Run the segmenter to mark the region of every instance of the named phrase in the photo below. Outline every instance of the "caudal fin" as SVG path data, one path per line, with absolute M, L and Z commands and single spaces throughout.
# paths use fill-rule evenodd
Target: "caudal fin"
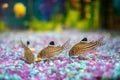
M 103 40 L 104 37 L 102 37 L 96 41 L 99 46 L 103 46 L 105 44 Z
M 69 49 L 70 47 L 70 39 L 69 39 L 61 46 L 65 49 Z

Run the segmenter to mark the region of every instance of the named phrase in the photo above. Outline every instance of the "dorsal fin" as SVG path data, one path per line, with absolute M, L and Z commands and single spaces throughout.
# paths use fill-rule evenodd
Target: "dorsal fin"
M 86 43 L 87 39 L 86 37 L 84 38 L 80 41 L 85 41 Z
M 24 48 L 28 47 L 21 41 L 23 40 L 19 41 L 21 42 L 21 46 Z

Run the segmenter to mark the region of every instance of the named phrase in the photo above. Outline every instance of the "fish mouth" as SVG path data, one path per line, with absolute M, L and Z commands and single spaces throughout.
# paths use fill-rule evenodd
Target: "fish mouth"
M 36 58 L 35 62 L 39 62 L 43 59 L 40 58 Z

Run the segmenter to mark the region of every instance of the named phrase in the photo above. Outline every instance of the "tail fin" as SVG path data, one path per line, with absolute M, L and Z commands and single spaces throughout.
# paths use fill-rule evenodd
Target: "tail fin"
M 61 46 L 65 49 L 69 49 L 70 47 L 70 39 L 69 39 Z
M 103 46 L 105 44 L 103 40 L 104 37 L 102 37 L 96 41 L 99 46 Z

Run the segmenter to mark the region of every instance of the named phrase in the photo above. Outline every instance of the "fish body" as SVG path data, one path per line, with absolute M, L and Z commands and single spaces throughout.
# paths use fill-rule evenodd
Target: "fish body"
M 68 48 L 69 42 L 71 40 L 67 40 L 69 41 L 65 41 L 67 42 L 65 43 L 61 46 L 57 46 L 51 45 L 53 46 L 48 45 L 47 47 L 43 49 L 38 53 L 36 61 L 39 62 L 41 58 L 42 59 L 47 59 L 59 54 L 64 50 Z
M 86 52 L 94 49 L 99 46 L 102 46 L 103 44 L 103 38 L 98 39 L 100 40 L 88 42 L 87 41 L 83 41 L 84 39 L 80 41 L 80 42 L 76 44 L 70 49 L 69 56 L 80 56 Z M 86 38 L 86 40 L 87 40 L 87 39 Z
M 49 58 L 62 52 L 64 48 L 61 46 L 53 47 L 55 46 L 49 46 L 45 48 L 39 53 L 38 52 L 38 57 L 43 58 Z
M 24 44 L 23 43 L 21 40 L 22 47 L 24 48 L 24 55 L 23 59 L 28 63 L 30 63 L 28 64 L 34 63 L 34 54 L 33 56 L 32 51 L 28 48 L 29 47 Z

